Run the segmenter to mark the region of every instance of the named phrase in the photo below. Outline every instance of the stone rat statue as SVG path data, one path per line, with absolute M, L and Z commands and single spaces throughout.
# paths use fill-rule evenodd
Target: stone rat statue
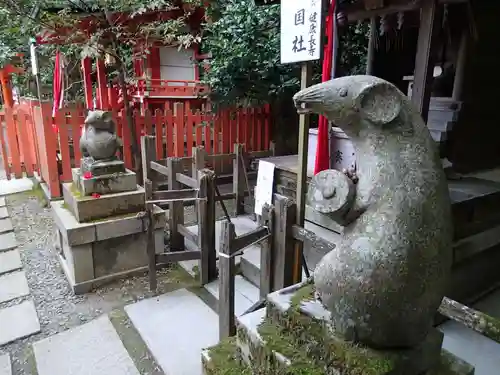
M 114 121 L 110 112 L 99 110 L 89 111 L 85 123 L 84 129 L 80 141 L 80 149 L 84 157 L 91 157 L 95 160 L 110 159 L 114 159 L 117 150 L 122 145 L 121 141 L 117 136 Z
M 349 136 L 356 150 L 357 163 L 355 196 L 347 214 L 346 227 L 337 248 L 326 254 L 316 267 L 313 277 L 319 299 L 330 312 L 335 331 L 346 339 L 362 343 L 375 348 L 410 348 L 423 341 L 432 326 L 434 316 L 444 295 L 446 282 L 451 269 L 452 255 L 452 227 L 451 208 L 447 184 L 435 143 L 420 115 L 403 93 L 390 83 L 372 76 L 347 76 L 309 87 L 297 93 L 293 98 L 299 113 L 314 112 L 325 116 Z

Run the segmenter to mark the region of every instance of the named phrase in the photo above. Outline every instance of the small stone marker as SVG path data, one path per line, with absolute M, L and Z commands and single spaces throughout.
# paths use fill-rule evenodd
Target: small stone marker
M 33 348 L 37 366 L 38 375 L 74 375 L 78 374 L 93 375 L 140 375 L 108 317 L 104 316 L 91 322 L 42 340 L 33 344 Z
M 212 310 L 197 296 L 185 289 L 181 289 L 176 291 L 142 301 L 125 307 L 126 312 L 157 361 L 166 374 L 177 375 L 202 375 L 202 369 L 200 355 L 201 350 L 215 344 L 219 341 L 218 332 L 218 318 L 216 313 Z M 45 375 L 43 372 L 38 375 Z
M 30 292 L 27 280 L 24 271 L 20 271 L 0 276 L 0 303 L 9 301 L 24 296 L 29 295 Z
M 0 309 L 0 346 L 9 343 L 18 339 L 27 337 L 40 331 L 40 325 L 35 307 L 33 301 L 27 301 L 17 305 L 2 309 Z
M 0 375 L 11 375 L 12 373 L 12 368 L 9 354 L 0 354 Z
M 14 271 L 22 268 L 22 264 L 20 254 L 18 250 L 10 250 L 12 251 L 0 252 L 0 275 L 5 274 L 3 273 Z
M 0 252 L 6 251 L 14 249 L 18 246 L 18 243 L 13 232 L 8 232 L 10 233 L 6 233 L 0 234 Z
M 9 215 L 7 207 L 0 207 L 0 219 L 4 219 L 9 217 Z
M 0 233 L 4 233 L 13 231 L 13 227 L 12 222 L 10 218 L 5 218 L 7 219 L 0 219 Z

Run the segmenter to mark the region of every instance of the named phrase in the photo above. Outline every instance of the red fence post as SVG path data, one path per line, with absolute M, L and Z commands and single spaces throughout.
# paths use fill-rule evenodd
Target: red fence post
M 179 157 L 184 157 L 184 148 L 185 136 L 184 132 L 186 120 L 186 115 L 184 109 L 184 105 L 181 103 L 175 103 L 174 106 L 175 128 L 174 143 L 174 156 Z M 192 144 L 192 128 L 191 130 L 191 146 Z

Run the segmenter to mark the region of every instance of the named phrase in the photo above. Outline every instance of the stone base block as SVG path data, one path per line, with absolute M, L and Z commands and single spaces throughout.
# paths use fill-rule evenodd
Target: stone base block
M 136 173 L 133 172 L 127 169 L 124 173 L 118 173 L 111 175 L 106 175 L 96 176 L 89 178 L 84 178 L 81 173 L 80 168 L 73 168 L 72 171 L 73 182 L 81 196 L 89 196 L 94 193 L 103 194 L 108 194 L 132 191 L 137 190 L 137 184 Z
M 65 203 L 60 202 L 51 202 L 52 213 L 57 227 L 55 244 L 59 251 L 61 263 L 74 292 L 78 294 L 87 292 L 96 286 L 112 280 L 147 270 L 148 260 L 146 249 L 147 243 L 147 229 L 145 219 L 134 214 L 118 218 L 91 223 L 78 223 L 72 214 L 65 207 Z M 157 253 L 164 252 L 164 230 L 166 222 L 165 211 L 155 206 L 155 214 L 157 221 L 155 232 L 155 248 Z
M 96 161 L 91 157 L 85 157 L 81 159 L 80 163 L 82 171 L 87 172 L 91 172 L 94 176 L 107 175 L 118 173 L 123 173 L 126 171 L 125 164 L 122 160 L 117 159 L 113 160 L 100 160 Z
M 141 187 L 137 185 L 137 190 L 133 191 L 101 195 L 99 198 L 87 197 L 81 195 L 76 186 L 71 183 L 64 183 L 63 188 L 64 203 L 76 218 L 78 222 L 82 223 L 100 219 L 110 218 L 114 216 L 123 215 L 140 212 L 145 210 L 145 190 Z
M 257 334 L 261 336 L 264 342 L 273 342 L 278 346 L 273 350 L 279 353 L 278 347 L 282 346 L 286 352 L 282 354 L 293 362 L 297 360 L 299 352 L 295 353 L 289 343 L 303 343 L 309 348 L 309 356 L 322 359 L 327 366 L 327 373 L 335 374 L 339 371 L 344 374 L 347 369 L 357 370 L 353 373 L 368 373 L 376 375 L 419 375 L 438 367 L 441 360 L 441 348 L 444 334 L 433 327 L 424 341 L 416 347 L 408 349 L 388 350 L 377 350 L 348 342 L 335 335 L 330 320 L 330 314 L 314 296 L 314 288 L 312 284 L 302 283 L 268 295 L 266 313 L 261 318 L 264 322 L 259 328 Z M 258 337 L 255 333 L 247 335 L 251 330 L 247 328 L 252 325 L 240 320 L 240 327 L 244 327 L 238 331 L 238 340 L 247 345 L 242 345 L 242 352 L 247 346 L 250 357 L 250 362 L 258 362 L 259 358 L 268 361 L 267 356 L 261 353 Z M 283 364 L 288 362 L 282 359 L 273 362 Z

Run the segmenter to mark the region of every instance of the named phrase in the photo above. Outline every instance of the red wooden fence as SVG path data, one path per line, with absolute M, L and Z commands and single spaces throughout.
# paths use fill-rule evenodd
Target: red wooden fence
M 8 178 L 21 178 L 24 172 L 31 177 L 36 171 L 48 185 L 51 197 L 55 198 L 61 195 L 60 183 L 72 181 L 71 169 L 79 166 L 81 155 L 79 147 L 79 141 L 85 118 L 85 112 L 80 108 L 66 108 L 59 111 L 54 120 L 47 106 L 31 108 L 28 112 L 23 106 L 0 113 L 0 120 L 3 124 L 4 132 L 0 132 L 1 155 Z M 261 151 L 268 150 L 270 146 L 270 118 L 269 107 L 241 109 L 228 109 L 213 113 L 206 113 L 191 110 L 188 105 L 177 103 L 172 108 L 152 113 L 147 111 L 144 115 L 133 113 L 135 127 L 134 131 L 138 140 L 142 134 L 156 135 L 156 149 L 158 160 L 171 156 L 191 156 L 192 146 L 203 146 L 210 154 L 232 153 L 235 143 L 244 144 L 246 151 Z M 125 112 L 113 113 L 117 128 L 117 133 L 122 139 L 124 145 L 120 153 L 128 169 L 133 169 L 132 140 L 131 133 L 128 129 Z

